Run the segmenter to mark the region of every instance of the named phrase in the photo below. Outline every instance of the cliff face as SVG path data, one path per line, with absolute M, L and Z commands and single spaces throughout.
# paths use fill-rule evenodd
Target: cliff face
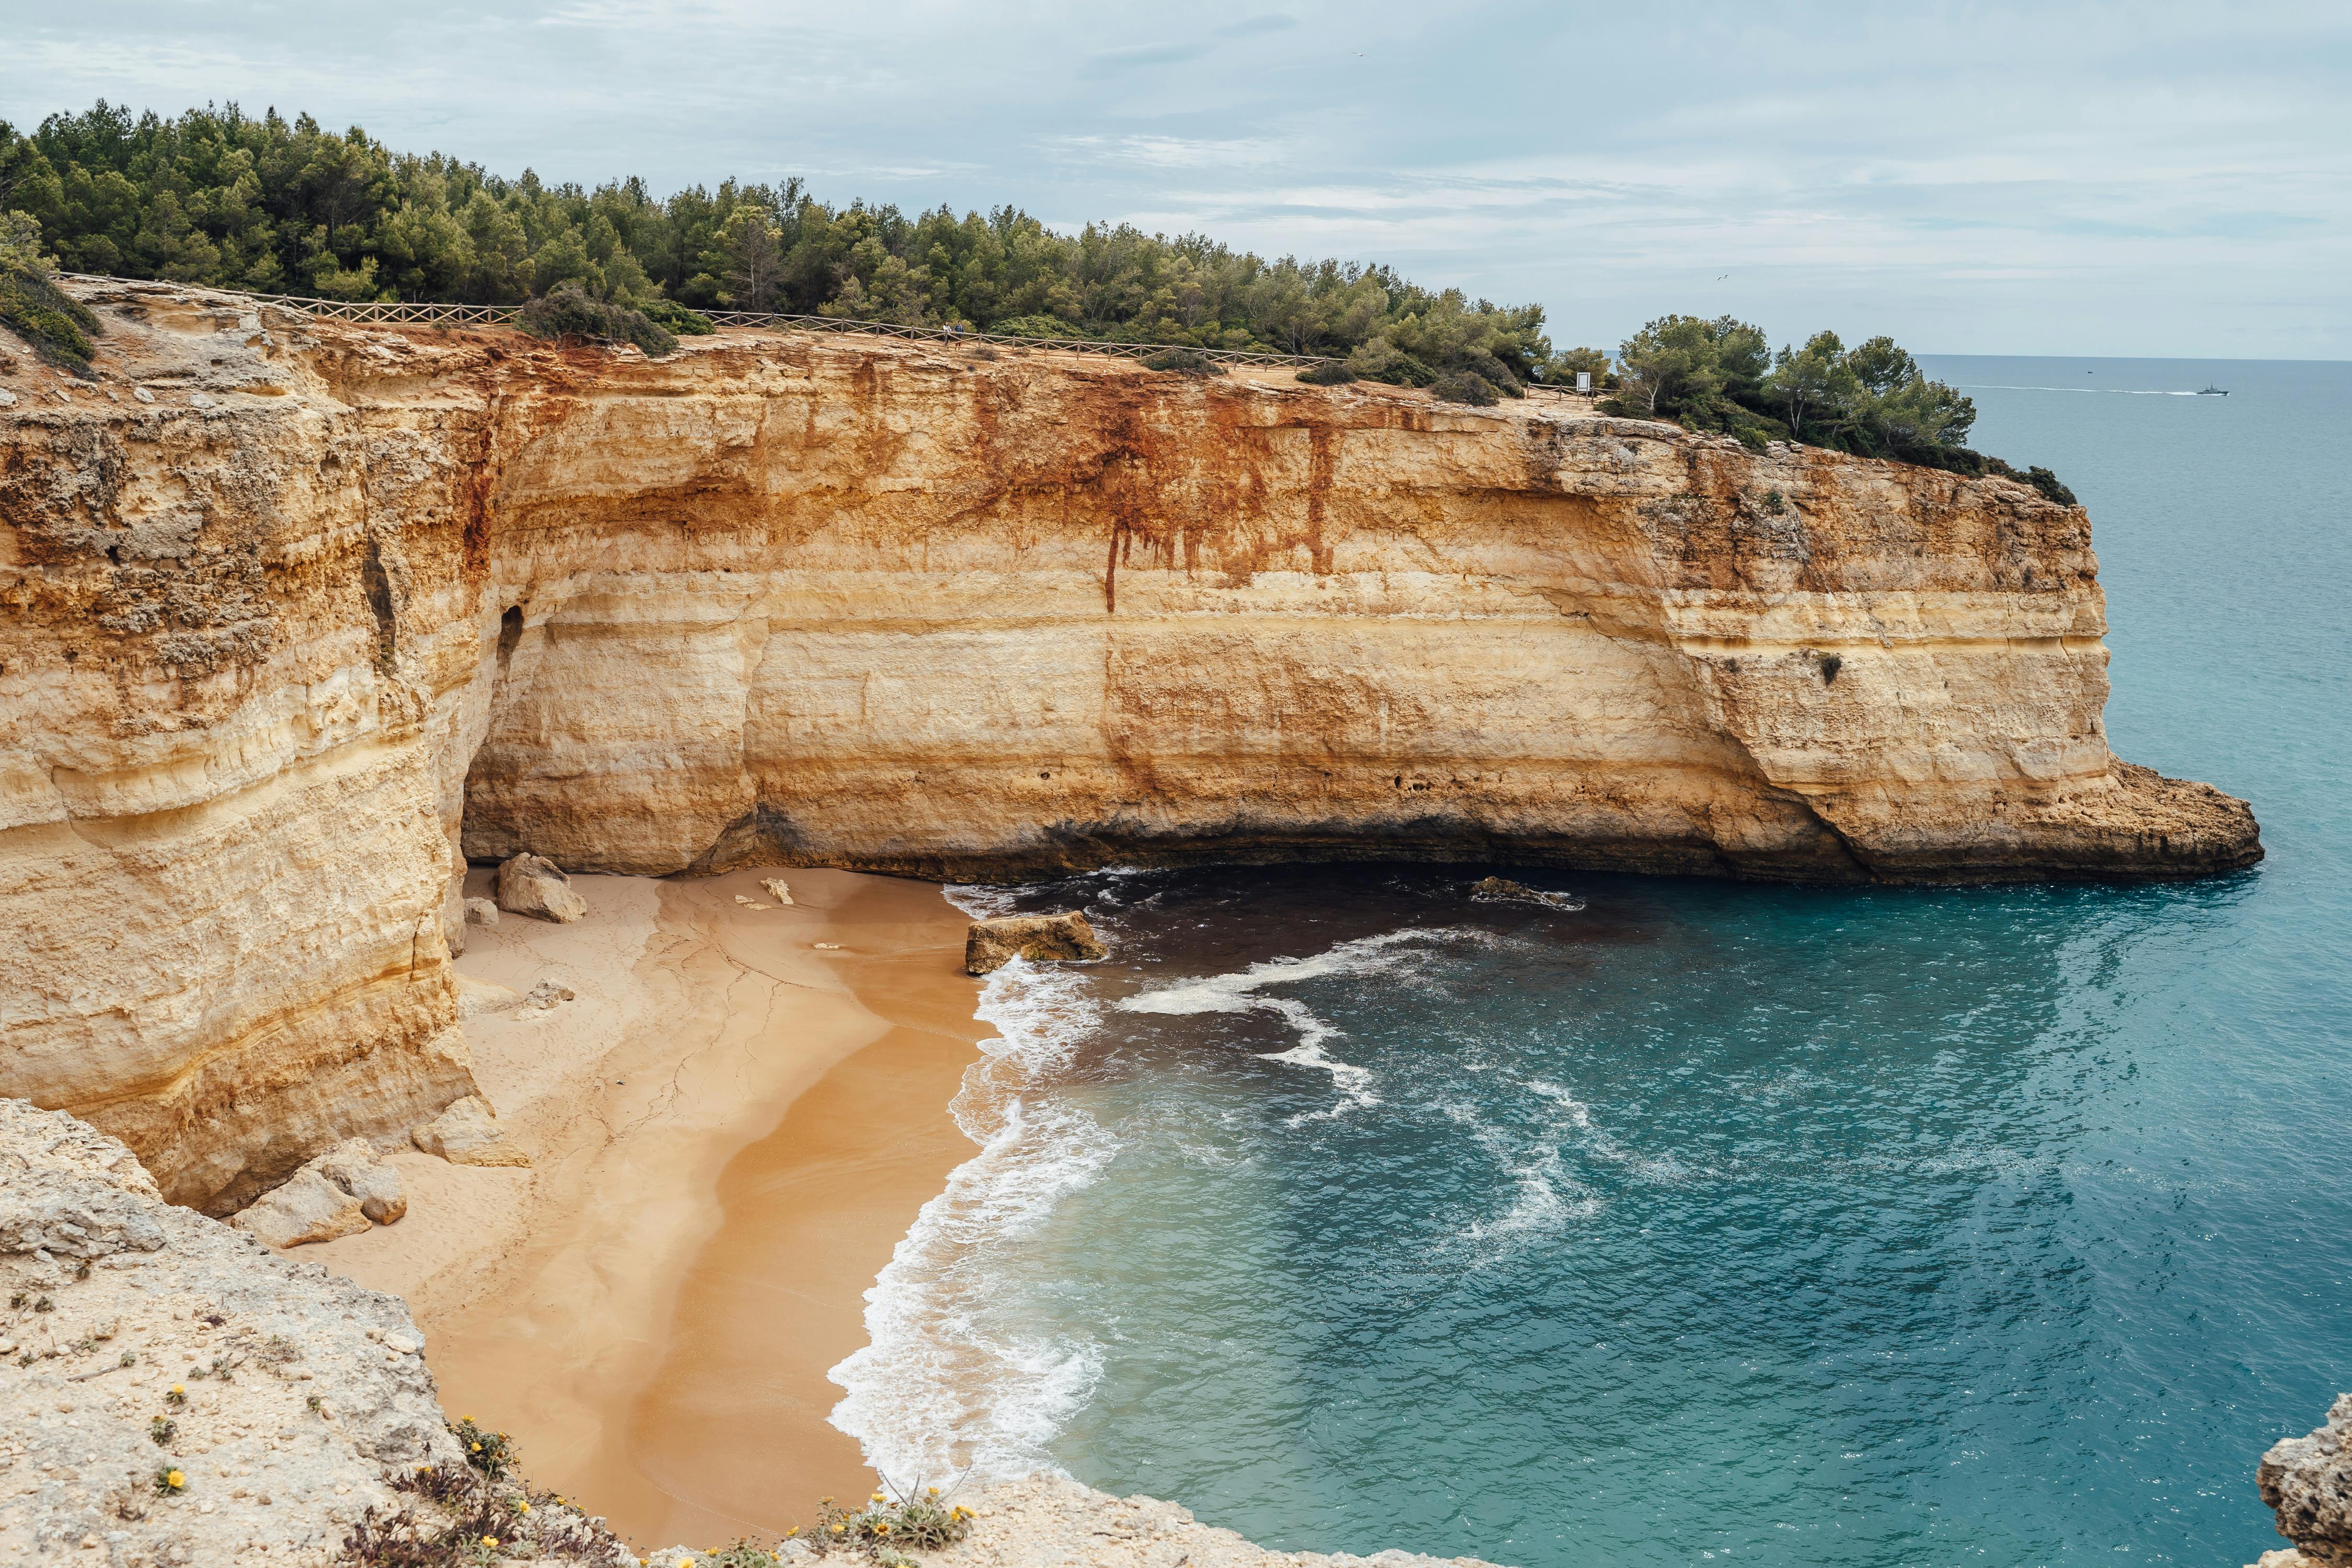
M 2227 796 L 2118 763 L 2106 751 L 2102 603 L 2085 516 L 2020 487 L 1786 447 L 1762 454 L 1550 396 L 1483 412 L 1385 387 L 1306 388 L 1274 372 L 1202 381 L 1068 355 L 973 357 L 885 339 L 720 335 L 656 364 L 632 352 L 557 351 L 507 332 L 360 330 L 152 285 L 88 290 L 108 328 L 95 390 L 16 361 L 0 426 L 0 1090 L 84 1115 L 132 1144 L 180 1200 L 228 1208 L 341 1134 L 393 1132 L 471 1089 L 448 982 L 459 860 L 533 849 L 569 868 L 665 873 L 769 860 L 988 878 L 1173 859 L 1423 855 L 1849 882 L 2200 874 L 2260 858 L 2252 816 Z

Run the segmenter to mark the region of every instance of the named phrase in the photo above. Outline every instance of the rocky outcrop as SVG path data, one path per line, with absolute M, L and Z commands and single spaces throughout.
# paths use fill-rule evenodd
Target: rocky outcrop
M 26 362 L 0 380 L 41 391 L 0 416 L 0 1090 L 85 1114 L 139 1150 L 174 1199 L 226 1213 L 345 1137 L 395 1137 L 472 1091 L 448 956 L 463 939 L 462 863 L 531 854 L 574 873 L 819 864 L 959 878 L 1028 878 L 1113 863 L 1380 855 L 1856 882 L 2190 874 L 2249 864 L 2261 851 L 2243 805 L 2109 755 L 2102 603 L 2086 517 L 2025 487 L 1611 418 L 1561 395 L 1476 411 L 1397 388 L 1304 386 L 1273 371 L 1202 380 L 1045 352 L 985 360 L 885 339 L 720 332 L 668 358 L 540 344 L 507 331 L 362 329 L 161 285 L 77 285 L 107 324 L 94 381 L 65 383 Z
M 1042 1477 L 975 1489 L 967 1500 L 979 1515 L 969 1537 L 922 1557 L 927 1568 L 1056 1568 L 1065 1563 L 1087 1563 L 1097 1568 L 1165 1568 L 1168 1564 L 1189 1563 L 1192 1568 L 1493 1568 L 1480 1558 L 1436 1558 L 1393 1549 L 1365 1556 L 1273 1551 L 1251 1542 L 1231 1530 L 1202 1524 L 1180 1505 L 1139 1496 L 1117 1499 L 1063 1477 Z
M 268 1543 L 271 1561 L 326 1563 L 370 1506 L 396 1506 L 395 1481 L 421 1465 L 461 1459 L 437 1407 L 414 1323 L 400 1300 L 362 1289 L 319 1267 L 279 1258 L 229 1226 L 166 1203 L 125 1146 L 64 1115 L 0 1099 L 0 1292 L 23 1300 L 0 1324 L 0 1562 L 211 1565 L 243 1560 L 254 1542 Z M 79 1230 L 68 1246 L 41 1245 L 21 1217 L 31 1205 L 48 1209 L 47 1227 Z
M 992 973 L 1018 957 L 1034 961 L 1085 961 L 1103 958 L 1108 953 L 1082 913 L 1072 911 L 1058 914 L 999 917 L 974 921 L 968 930 L 965 961 L 965 972 L 975 976 Z
M 2281 1440 L 2265 1453 L 2257 1470 L 2256 1481 L 2263 1502 L 2276 1511 L 2278 1531 L 2294 1542 L 2294 1551 L 2264 1554 L 2262 1568 L 2352 1568 L 2352 1393 L 2337 1396 L 2324 1426 L 2305 1436 Z
M 572 886 L 568 876 L 551 861 L 527 852 L 512 857 L 499 867 L 497 877 L 497 908 L 560 923 L 576 922 L 586 914 L 586 902 Z
M 1491 875 L 1473 885 L 1470 896 L 1474 901 L 1525 903 L 1570 911 L 1580 910 L 1585 907 L 1582 901 L 1570 895 L 1538 889 L 1514 880 Z

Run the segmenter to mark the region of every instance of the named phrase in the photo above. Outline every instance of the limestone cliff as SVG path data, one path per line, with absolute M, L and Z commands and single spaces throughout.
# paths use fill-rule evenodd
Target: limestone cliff
M 1047 353 L 988 358 L 877 338 L 719 334 L 656 363 L 632 351 L 557 350 L 505 331 L 359 329 L 155 284 L 84 288 L 108 328 L 94 385 L 15 361 L 0 420 L 0 1091 L 76 1111 L 129 1142 L 177 1199 L 225 1211 L 345 1134 L 390 1135 L 471 1089 L 449 979 L 461 859 L 534 850 L 569 869 L 667 873 L 763 861 L 1012 878 L 1117 862 L 1342 856 L 1488 858 L 1786 879 L 1916 881 L 2207 873 L 2260 858 L 2242 804 L 2117 762 L 2105 745 L 2104 616 L 2087 518 L 2026 488 L 1786 447 L 1760 453 L 1552 396 L 1475 411 L 1391 387 L 1308 388 L 1271 371 L 1203 380 Z

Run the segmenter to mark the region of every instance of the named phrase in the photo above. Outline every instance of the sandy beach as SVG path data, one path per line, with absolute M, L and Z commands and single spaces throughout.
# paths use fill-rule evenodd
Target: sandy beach
M 856 1443 L 825 1421 L 841 1392 L 824 1373 L 865 1342 L 862 1296 L 918 1212 L 972 1149 L 946 1111 L 982 1031 L 961 960 L 966 920 L 929 883 L 822 870 L 762 868 L 696 881 L 579 876 L 590 915 L 568 927 L 511 915 L 468 933 L 465 1028 L 479 1081 L 531 1169 L 459 1167 L 411 1151 L 394 1154 L 411 1205 L 400 1224 L 305 1250 L 305 1256 L 410 1301 L 447 1409 L 513 1434 L 532 1480 L 579 1498 L 642 1545 L 775 1532 L 813 1517 L 818 1496 L 862 1493 L 873 1484 Z M 574 999 L 538 1008 L 519 1004 L 542 980 L 572 990 Z M 793 903 L 780 907 L 761 882 L 786 879 Z M 488 874 L 477 871 L 467 891 L 487 894 Z

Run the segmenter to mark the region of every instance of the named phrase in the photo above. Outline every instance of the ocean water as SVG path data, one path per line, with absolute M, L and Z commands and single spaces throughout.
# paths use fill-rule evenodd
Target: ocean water
M 1971 389 L 1981 448 L 2056 469 L 2093 510 L 2112 622 L 2111 739 L 2120 754 L 2251 798 L 2271 857 L 2252 872 L 2177 886 L 1819 890 L 1535 871 L 1521 879 L 1567 896 L 1556 908 L 1472 901 L 1478 868 L 1309 868 L 1106 874 L 1045 888 L 956 890 L 976 910 L 1084 907 L 1116 943 L 1105 964 L 1000 972 L 982 1007 L 1003 1036 L 969 1077 L 956 1110 L 983 1147 L 918 1221 L 868 1300 L 873 1344 L 843 1365 L 840 1422 L 900 1479 L 1056 1467 L 1096 1487 L 1180 1499 L 1203 1518 L 1284 1548 L 1367 1552 L 1390 1546 L 1545 1568 L 1620 1564 L 2244 1563 L 2279 1542 L 2251 1481 L 2262 1448 L 2313 1426 L 2352 1378 L 2352 756 L 2351 364 L 1944 358 L 1929 369 Z

